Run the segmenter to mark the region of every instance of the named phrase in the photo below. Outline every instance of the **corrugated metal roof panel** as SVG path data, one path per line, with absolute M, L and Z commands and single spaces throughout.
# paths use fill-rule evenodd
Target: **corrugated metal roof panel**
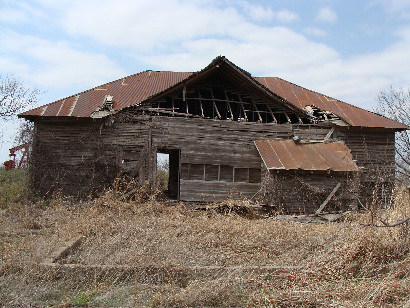
M 112 95 L 114 111 L 118 111 L 124 108 L 137 105 L 147 99 L 169 89 L 191 76 L 205 78 L 209 72 L 216 70 L 245 87 L 262 84 L 265 88 L 260 87 L 261 91 L 268 89 L 265 93 L 271 92 L 284 99 L 283 104 L 289 108 L 296 107 L 302 109 L 309 105 L 314 105 L 320 109 L 330 111 L 343 118 L 352 126 L 371 127 L 379 127 L 397 129 L 408 129 L 408 127 L 400 123 L 368 111 L 304 88 L 276 77 L 257 77 L 253 78 L 246 72 L 236 66 L 223 57 L 219 57 L 199 73 L 203 75 L 194 75 L 190 72 L 176 72 L 146 71 L 117 80 L 52 103 L 45 106 L 33 109 L 18 115 L 22 117 L 31 116 L 63 116 L 88 117 L 103 104 L 105 95 Z M 224 61 L 226 65 L 219 66 L 220 61 Z
M 59 101 L 55 103 L 57 104 L 53 104 L 46 106 L 49 108 L 46 108 L 43 114 L 43 116 L 48 116 L 56 114 L 60 111 L 61 107 L 62 107 L 63 101 Z
M 353 160 L 350 151 L 346 145 L 342 142 L 322 143 L 296 143 L 292 140 L 256 140 L 255 144 L 266 167 L 270 170 L 296 170 L 319 171 L 357 171 L 359 170 L 356 164 Z
M 275 93 L 291 103 L 292 104 L 302 109 L 309 105 L 314 105 L 320 109 L 330 111 L 343 118 L 352 126 L 371 127 L 378 127 L 398 129 L 408 129 L 408 127 L 398 122 L 374 113 L 346 103 L 341 101 L 313 91 L 304 88 L 279 78 L 275 77 L 255 77 L 255 79 L 271 91 Z
M 259 141 L 255 141 L 255 143 L 260 154 L 263 158 L 266 165 L 269 166 L 276 166 L 276 169 L 285 169 L 285 168 L 280 159 L 274 148 L 272 148 L 269 142 Z
M 69 116 L 73 108 L 74 103 L 76 100 L 77 96 L 72 96 L 67 98 L 66 98 L 63 103 L 62 107 L 59 113 L 59 116 Z

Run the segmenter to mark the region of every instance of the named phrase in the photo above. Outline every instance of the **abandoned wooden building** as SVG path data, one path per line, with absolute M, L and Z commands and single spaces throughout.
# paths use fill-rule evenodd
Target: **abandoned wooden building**
M 58 189 L 65 195 L 84 196 L 100 192 L 111 185 L 116 177 L 126 176 L 137 180 L 142 185 L 145 181 L 155 186 L 157 167 L 157 153 L 169 154 L 169 194 L 171 198 L 186 201 L 207 201 L 220 200 L 233 193 L 240 197 L 262 199 L 286 212 L 307 212 L 315 210 L 336 186 L 340 186 L 329 207 L 336 210 L 355 206 L 359 199 L 361 204 L 388 199 L 395 175 L 395 132 L 408 129 L 405 125 L 379 115 L 301 87 L 276 77 L 255 77 L 223 57 L 217 57 L 206 67 L 197 73 L 157 71 L 146 71 L 117 80 L 18 115 L 35 123 L 35 130 L 31 159 L 31 182 L 34 188 L 43 195 Z

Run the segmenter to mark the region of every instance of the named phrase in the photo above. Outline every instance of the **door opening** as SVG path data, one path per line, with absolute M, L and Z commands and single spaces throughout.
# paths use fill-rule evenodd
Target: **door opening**
M 159 149 L 157 152 L 157 175 L 156 184 L 158 189 L 164 192 L 169 198 L 179 200 L 179 193 L 180 171 L 180 150 L 174 149 Z

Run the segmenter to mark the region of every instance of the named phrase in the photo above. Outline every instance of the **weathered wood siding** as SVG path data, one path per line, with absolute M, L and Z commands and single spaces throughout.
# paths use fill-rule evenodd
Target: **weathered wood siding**
M 337 132 L 339 138 L 344 141 L 351 151 L 353 158 L 361 170 L 360 175 L 360 201 L 364 204 L 371 204 L 381 206 L 388 205 L 391 201 L 391 193 L 393 188 L 395 175 L 395 134 L 394 130 L 380 129 L 352 128 L 345 129 L 339 128 Z
M 340 187 L 322 211 L 326 212 L 352 210 L 357 209 L 357 200 L 356 195 L 358 191 L 358 180 L 356 172 L 317 172 L 295 171 L 281 171 L 273 171 L 265 173 L 263 183 L 264 197 L 263 201 L 272 206 L 275 206 L 278 211 L 285 213 L 314 213 L 326 199 L 338 183 L 342 183 Z
M 67 120 L 57 120 L 40 120 L 35 122 L 35 132 L 32 150 L 30 169 L 31 184 L 35 191 L 43 195 L 48 195 L 53 193 L 57 190 L 61 190 L 63 194 L 83 197 L 91 193 L 105 188 L 112 184 L 111 180 L 117 171 L 117 149 L 108 144 L 103 144 L 99 136 L 99 131 L 102 125 L 101 121 Z
M 33 146 L 32 165 L 32 184 L 43 195 L 60 188 L 64 194 L 84 197 L 93 192 L 98 192 L 111 185 L 116 175 L 126 175 L 138 179 L 139 183 L 147 181 L 154 183 L 156 175 L 156 153 L 160 150 L 178 150 L 180 154 L 179 195 L 181 200 L 196 201 L 220 200 L 230 193 L 239 193 L 238 196 L 251 197 L 261 189 L 261 173 L 264 167 L 253 141 L 260 139 L 289 139 L 296 135 L 301 139 L 323 140 L 330 130 L 327 125 L 253 123 L 194 118 L 139 115 L 131 115 L 123 112 L 118 114 L 111 119 L 101 120 L 83 119 L 40 119 L 35 122 L 36 133 Z M 347 129 L 338 128 L 333 137 L 344 141 L 351 150 L 353 157 L 362 169 L 360 178 L 361 182 L 361 202 L 371 202 L 372 192 L 378 180 L 387 188 L 394 178 L 394 132 L 385 130 Z M 302 176 L 316 183 L 322 182 L 323 194 L 336 185 L 338 175 L 329 176 L 325 174 L 311 175 L 306 174 Z M 297 188 L 293 173 L 279 177 L 283 184 L 282 195 L 289 195 L 291 190 Z M 289 207 L 296 212 L 303 210 L 302 204 L 297 202 Z M 386 199 L 388 190 L 382 191 Z
M 257 139 L 289 139 L 296 134 L 302 138 L 313 139 L 322 139 L 330 129 L 314 125 L 267 124 L 171 117 L 130 116 L 125 118 L 119 114 L 113 121 L 87 121 L 41 120 L 36 122 L 36 139 L 33 150 L 38 154 L 33 162 L 35 173 L 35 182 L 41 181 L 43 188 L 40 192 L 45 193 L 48 186 L 62 189 L 65 194 L 84 196 L 94 190 L 98 191 L 109 185 L 117 174 L 125 174 L 137 178 L 141 184 L 145 181 L 155 182 L 156 154 L 159 149 L 167 149 L 180 150 L 180 200 L 203 201 L 219 200 L 233 192 L 245 197 L 252 197 L 261 187 L 261 159 L 253 142 Z
M 144 117 L 140 116 L 128 123 L 115 123 L 108 129 L 104 130 L 102 135 L 105 142 L 123 148 L 125 154 L 131 152 L 136 153 L 134 163 L 130 165 L 125 160 L 121 169 L 131 174 L 133 168 L 144 166 L 144 171 L 137 172 L 142 179 L 149 180 L 155 178 L 155 154 L 158 149 L 176 149 L 181 150 L 180 199 L 191 201 L 205 201 L 220 200 L 230 193 L 239 193 L 238 196 L 250 198 L 258 192 L 261 186 L 261 160 L 253 141 L 259 139 L 289 139 L 296 134 L 302 138 L 315 139 L 324 138 L 328 132 L 329 128 L 312 125 L 288 125 L 266 124 L 212 120 L 155 116 L 144 122 Z M 139 163 L 138 156 L 146 160 L 143 164 Z M 147 153 L 142 155 L 137 153 Z

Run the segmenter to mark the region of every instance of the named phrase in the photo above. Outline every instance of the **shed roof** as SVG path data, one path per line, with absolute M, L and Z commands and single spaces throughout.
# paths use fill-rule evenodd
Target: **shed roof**
M 343 142 L 319 143 L 296 143 L 292 140 L 256 140 L 255 144 L 266 167 L 270 170 L 293 170 L 336 171 L 342 171 L 346 172 L 359 170 L 353 159 L 349 149 Z
M 313 105 L 323 110 L 330 111 L 342 118 L 351 126 L 387 128 L 399 130 L 410 129 L 406 125 L 377 114 L 332 98 L 328 96 L 309 90 L 279 78 L 273 77 L 252 77 L 249 73 L 238 67 L 224 57 L 217 57 L 212 63 L 197 73 L 187 72 L 146 71 L 117 80 L 25 112 L 18 117 L 30 118 L 39 117 L 89 117 L 102 106 L 107 95 L 114 96 L 113 105 L 114 111 L 117 112 L 125 108 L 138 105 L 148 100 L 180 87 L 185 83 L 194 81 L 206 77 L 208 73 L 217 70 L 238 82 L 243 86 L 250 86 L 269 96 L 278 99 L 289 108 L 302 111 L 307 105 Z

